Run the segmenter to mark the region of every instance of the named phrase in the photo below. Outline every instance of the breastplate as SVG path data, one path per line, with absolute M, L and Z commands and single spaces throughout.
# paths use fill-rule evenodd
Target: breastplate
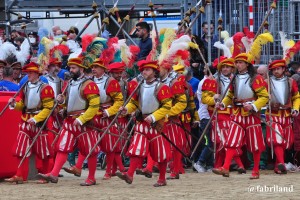
M 234 94 L 235 98 L 239 100 L 249 99 L 251 98 L 255 98 L 255 95 L 252 89 L 250 84 L 251 80 L 251 78 L 249 74 L 247 73 L 245 74 L 240 74 L 236 75 L 235 83 Z
M 277 79 L 276 77 L 272 76 L 270 78 L 271 96 L 271 103 L 274 104 L 286 105 L 290 102 L 288 102 L 290 94 L 290 92 L 288 79 L 285 75 L 283 78 Z
M 223 75 L 221 75 L 220 78 L 220 92 L 221 96 L 223 96 L 225 92 L 226 88 L 227 89 L 230 82 L 230 78 L 226 77 Z
M 54 92 L 54 96 L 56 97 L 57 95 L 61 93 L 62 83 L 60 78 L 58 77 L 53 77 L 49 75 L 48 75 L 46 76 L 45 76 L 48 81 L 48 83 L 52 88 Z
M 141 85 L 140 90 L 139 98 L 139 102 L 142 114 L 150 114 L 157 110 L 159 107 L 159 102 L 156 96 L 155 91 L 157 87 L 158 87 L 160 83 L 157 81 L 155 81 L 151 84 L 146 84 L 145 82 Z
M 100 104 L 104 104 L 112 101 L 111 97 L 107 95 L 106 91 L 107 85 L 107 84 L 109 77 L 109 76 L 105 74 L 100 78 L 98 78 L 94 77 L 94 81 L 97 85 L 99 89 L 100 93 Z
M 40 81 L 39 81 L 35 84 L 33 84 L 29 82 L 27 86 L 25 88 L 25 105 L 28 110 L 33 109 L 41 108 L 41 100 L 40 95 L 41 89 L 44 84 Z
M 86 80 L 86 78 L 83 78 L 76 81 L 72 80 L 69 85 L 68 90 L 67 110 L 67 112 L 71 112 L 76 111 L 83 110 L 87 108 L 87 103 L 85 99 L 84 100 L 80 93 L 80 92 L 82 85 Z

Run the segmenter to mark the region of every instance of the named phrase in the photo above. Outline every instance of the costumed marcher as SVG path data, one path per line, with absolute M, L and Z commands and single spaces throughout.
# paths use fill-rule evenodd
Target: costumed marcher
M 286 64 L 286 60 L 282 59 L 283 60 L 275 60 L 269 64 L 269 70 L 273 73 L 269 78 L 271 101 L 270 99 L 271 107 L 271 111 L 267 106 L 266 116 L 266 120 L 277 132 L 273 131 L 267 125 L 267 143 L 270 147 L 273 142 L 273 146 L 276 157 L 276 161 L 274 171 L 278 174 L 286 174 L 287 172 L 284 161 L 284 151 L 291 148 L 293 144 L 294 140 L 294 135 L 292 127 L 292 117 L 296 117 L 299 113 L 300 97 L 297 84 L 295 80 L 286 76 L 285 73 L 287 65 Z M 270 119 L 270 114 L 271 116 L 272 119 Z
M 246 53 L 242 53 L 233 58 L 238 72 L 233 83 L 230 87 L 228 92 L 221 104 L 217 102 L 216 106 L 224 110 L 229 105 L 233 102 L 233 115 L 228 134 L 228 138 L 225 144 L 226 151 L 226 155 L 224 163 L 222 167 L 213 169 L 214 173 L 229 177 L 229 169 L 232 159 L 236 154 L 236 149 L 243 146 L 245 141 L 248 150 L 253 153 L 254 165 L 250 179 L 259 179 L 259 164 L 261 151 L 264 151 L 265 147 L 261 125 L 259 110 L 268 103 L 268 95 L 263 78 L 255 73 L 253 66 L 251 63 L 250 55 Z
M 19 96 L 21 100 L 17 102 L 12 97 L 9 101 L 11 109 L 23 110 L 23 113 L 21 117 L 22 121 L 19 127 L 19 131 L 18 135 L 17 140 L 14 146 L 14 154 L 20 162 L 25 153 L 30 145 L 33 139 L 40 130 L 41 125 L 48 116 L 50 112 L 54 105 L 54 92 L 50 85 L 44 83 L 39 80 L 40 70 L 38 64 L 31 62 L 23 67 L 23 72 L 26 72 L 28 76 L 28 82 L 25 87 L 20 93 Z M 50 145 L 48 142 L 47 131 L 42 130 L 31 150 L 20 167 L 17 170 L 16 174 L 12 177 L 8 179 L 5 179 L 5 181 L 10 182 L 22 183 L 27 180 L 28 173 L 29 169 L 29 157 L 32 152 L 41 159 L 43 163 L 43 168 L 42 170 L 44 173 L 48 171 L 50 152 Z
M 154 184 L 154 187 L 164 186 L 167 184 L 165 176 L 166 174 L 167 162 L 171 155 L 170 146 L 160 133 L 163 129 L 165 117 L 169 112 L 171 108 L 171 93 L 169 87 L 159 82 L 157 78 L 158 76 L 159 69 L 157 61 L 149 61 L 143 60 L 138 62 L 138 65 L 144 79 L 137 92 L 134 93 L 129 103 L 125 107 L 121 107 L 122 114 L 130 114 L 138 109 L 140 110 L 140 117 L 137 117 L 137 121 L 134 130 L 134 135 L 128 150 L 127 154 L 130 158 L 130 165 L 127 173 L 121 173 L 117 172 L 117 176 L 129 184 L 133 183 L 133 176 L 136 169 L 141 166 L 144 159 L 149 153 L 154 161 L 158 163 L 160 171 L 157 183 Z
M 111 76 L 118 81 L 120 86 L 124 101 L 127 99 L 128 93 L 128 85 L 127 81 L 122 78 L 122 74 L 124 73 L 126 65 L 124 62 L 114 62 L 108 66 L 108 71 Z M 118 124 L 119 124 L 118 128 L 120 133 L 121 132 L 122 132 L 125 127 L 126 129 L 127 122 L 128 124 L 128 120 L 127 116 L 125 116 L 119 115 L 118 120 Z M 115 162 L 114 161 L 112 171 L 112 175 L 116 175 L 115 174 L 117 170 L 117 163 Z M 121 147 L 122 148 L 126 141 L 122 139 L 119 141 Z M 115 154 L 115 158 L 117 155 L 117 157 L 121 156 L 119 152 L 116 152 Z M 125 134 L 124 137 L 127 137 L 127 134 Z M 121 126 L 121 131 L 120 128 Z
M 225 91 L 227 88 L 231 80 L 234 67 L 234 59 L 221 56 L 220 59 L 220 63 L 218 58 L 213 62 L 213 66 L 217 68 L 218 72 L 218 76 L 217 79 L 206 79 L 203 84 L 202 91 L 202 102 L 208 105 L 208 109 L 210 116 L 214 118 L 212 124 L 211 139 L 213 143 L 216 143 L 216 147 L 214 168 L 218 168 L 223 166 L 225 155 L 225 150 L 224 146 L 226 142 L 228 137 L 228 133 L 230 125 L 232 112 L 232 107 L 230 106 L 223 110 L 219 109 L 216 111 L 218 112 L 217 117 L 212 115 L 214 109 L 215 103 L 215 99 L 219 99 L 220 95 L 224 95 Z M 241 160 L 239 156 L 243 153 L 241 149 L 236 149 L 236 155 L 233 157 L 238 166 L 238 172 L 242 174 L 247 172 L 246 171 Z M 219 94 L 217 93 L 219 88 Z
M 99 115 L 96 116 L 94 120 L 96 127 L 105 130 L 106 128 L 111 122 L 115 115 L 123 104 L 123 97 L 120 86 L 117 80 L 110 76 L 106 74 L 107 67 L 103 61 L 99 59 L 96 59 L 91 66 L 94 76 L 94 80 L 98 87 L 100 92 L 100 106 Z M 104 136 L 100 143 L 101 152 L 102 150 L 106 155 L 106 164 L 107 162 L 106 172 L 103 178 L 105 180 L 110 179 L 112 175 L 112 171 L 113 163 L 116 162 L 117 166 L 122 173 L 125 169 L 123 165 L 120 153 L 122 149 L 121 143 L 118 143 L 117 147 L 112 151 L 114 145 L 118 138 L 117 136 L 113 136 L 109 133 Z M 121 132 L 117 124 L 110 127 L 109 132 L 114 134 L 118 136 Z
M 95 144 L 96 144 L 98 136 L 96 132 L 86 125 L 89 121 L 93 119 L 99 109 L 100 102 L 99 93 L 99 89 L 95 83 L 84 76 L 84 70 L 89 67 L 82 64 L 83 59 L 78 57 L 79 58 L 73 58 L 68 61 L 68 64 L 72 78 L 68 86 L 66 96 L 61 94 L 57 96 L 57 101 L 61 104 L 66 104 L 66 108 L 67 116 L 64 120 L 58 141 L 56 147 L 57 153 L 53 169 L 50 173 L 44 174 L 39 173 L 38 177 L 54 183 L 58 183 L 58 176 L 60 170 L 66 161 L 68 156 L 68 153 L 73 152 L 74 148 L 78 147 L 80 153 L 84 156 L 88 155 Z M 87 179 L 79 185 L 83 186 L 90 186 L 96 184 L 95 175 L 97 163 L 97 155 L 100 150 L 98 146 L 88 159 L 88 165 L 89 173 Z

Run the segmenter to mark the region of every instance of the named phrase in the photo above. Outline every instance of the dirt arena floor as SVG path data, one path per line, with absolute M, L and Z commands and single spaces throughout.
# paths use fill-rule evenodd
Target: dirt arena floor
M 104 170 L 97 170 L 97 185 L 89 187 L 83 187 L 78 185 L 87 177 L 87 170 L 84 170 L 80 178 L 64 173 L 64 177 L 59 179 L 58 184 L 49 184 L 39 185 L 33 180 L 27 183 L 17 185 L 0 182 L 0 199 L 6 200 L 21 199 L 27 200 L 40 199 L 54 199 L 58 200 L 62 199 L 79 200 L 106 199 L 111 200 L 136 199 L 140 200 L 145 199 L 183 200 L 204 199 L 235 199 L 239 200 L 246 199 L 300 199 L 300 172 L 290 173 L 286 175 L 277 175 L 270 171 L 265 170 L 261 172 L 261 178 L 258 180 L 250 180 L 249 177 L 251 172 L 247 170 L 247 174 L 239 175 L 235 172 L 231 173 L 229 179 L 209 172 L 199 174 L 188 170 L 185 174 L 181 175 L 179 180 L 168 181 L 168 185 L 164 187 L 156 188 L 152 186 L 156 181 L 158 174 L 154 174 L 154 177 L 150 179 L 143 176 L 138 175 L 134 177 L 134 182 L 130 185 L 116 177 L 106 181 L 102 180 L 104 174 Z

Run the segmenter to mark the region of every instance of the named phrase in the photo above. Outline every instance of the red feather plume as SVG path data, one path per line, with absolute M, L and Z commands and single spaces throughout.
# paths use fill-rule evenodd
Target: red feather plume
M 238 32 L 234 35 L 233 36 L 234 48 L 233 52 L 232 57 L 233 58 L 239 54 L 245 52 L 245 49 L 243 44 L 241 40 L 244 36 L 245 36 L 243 32 Z
M 82 47 L 82 52 L 86 52 L 87 48 L 92 42 L 94 40 L 95 36 L 91 34 L 87 34 L 83 36 L 82 37 L 82 43 L 81 41 Z

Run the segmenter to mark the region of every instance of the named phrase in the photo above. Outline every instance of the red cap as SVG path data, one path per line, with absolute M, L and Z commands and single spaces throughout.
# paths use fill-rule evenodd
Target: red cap
M 217 68 L 217 67 L 219 63 L 219 59 L 220 59 L 220 63 L 221 62 L 227 58 L 224 56 L 220 56 L 220 57 L 215 59 L 212 64 L 213 67 L 216 68 Z
M 38 64 L 34 62 L 30 62 L 30 63 L 24 66 L 22 70 L 24 72 L 35 72 L 40 73 L 39 66 Z
M 92 62 L 91 67 L 96 66 L 101 67 L 105 69 L 107 69 L 105 65 L 103 60 L 101 59 L 95 59 L 93 63 Z
M 269 65 L 269 70 L 270 70 L 280 67 L 286 67 L 286 61 L 284 60 L 275 60 L 270 64 Z
M 123 62 L 117 62 L 110 64 L 108 67 L 108 71 L 111 72 L 123 72 L 125 70 L 126 64 Z
M 152 68 L 159 71 L 159 69 L 157 61 L 150 61 L 142 60 L 137 63 L 137 64 L 139 68 L 140 72 L 141 71 L 145 68 Z
M 82 57 L 76 57 L 78 58 L 73 58 L 69 59 L 68 63 L 67 64 L 68 66 L 72 65 L 76 65 L 76 66 L 84 68 L 89 68 L 85 66 L 82 64 Z
M 57 58 L 50 58 L 49 63 L 49 65 L 57 65 L 61 66 L 62 62 L 58 60 L 60 59 Z
M 248 61 L 248 54 L 246 53 L 242 53 L 238 54 L 234 59 L 234 62 L 239 61 L 243 61 L 247 63 L 248 63 L 252 64 L 250 63 L 252 62 Z

